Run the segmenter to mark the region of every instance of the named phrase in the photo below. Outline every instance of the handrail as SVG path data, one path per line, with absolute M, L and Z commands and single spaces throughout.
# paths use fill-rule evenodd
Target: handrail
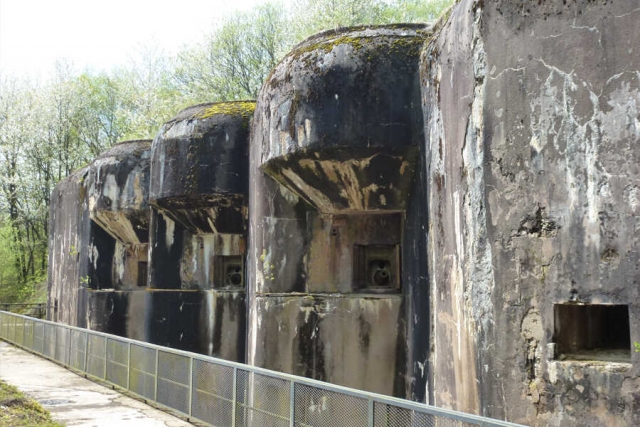
M 27 311 L 41 319 L 45 318 L 47 313 L 48 305 L 45 303 L 8 303 L 0 302 L 0 311 L 4 310 L 7 311 L 12 311 L 13 308 L 15 308 Z
M 0 338 L 84 374 L 124 389 L 144 399 L 211 426 L 261 426 L 270 421 L 279 425 L 284 421 L 293 426 L 331 427 L 336 426 L 416 427 L 437 425 L 440 421 L 462 425 L 519 427 L 519 425 L 350 388 L 185 351 L 170 348 L 8 312 L 0 310 Z M 152 366 L 151 371 L 139 367 L 131 354 L 138 348 L 151 350 L 151 356 L 143 360 L 145 366 Z M 211 375 L 207 369 L 226 371 L 222 376 Z M 97 351 L 91 343 L 96 340 L 101 343 Z M 199 376 L 195 371 L 196 367 L 206 369 Z M 126 346 L 126 351 L 116 351 L 117 346 Z M 111 359 L 109 350 L 114 350 Z

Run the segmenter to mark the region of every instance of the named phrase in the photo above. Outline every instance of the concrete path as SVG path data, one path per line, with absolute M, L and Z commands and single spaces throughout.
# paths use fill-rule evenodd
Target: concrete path
M 52 415 L 55 420 L 70 426 L 97 427 L 131 426 L 140 427 L 180 427 L 193 425 L 134 399 L 124 396 L 113 390 L 88 380 L 54 363 L 0 341 L 0 379 L 16 387 L 41 403 Z

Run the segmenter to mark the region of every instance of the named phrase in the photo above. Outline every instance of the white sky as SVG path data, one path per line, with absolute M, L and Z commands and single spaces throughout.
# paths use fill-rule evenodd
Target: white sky
M 198 43 L 220 18 L 236 9 L 247 10 L 267 0 L 50 0 L 0 0 L 0 74 L 29 75 L 33 77 L 46 77 L 52 69 L 56 59 L 69 59 L 77 70 L 107 71 L 115 66 L 122 65 L 144 46 L 157 46 L 168 53 L 175 52 L 180 46 Z

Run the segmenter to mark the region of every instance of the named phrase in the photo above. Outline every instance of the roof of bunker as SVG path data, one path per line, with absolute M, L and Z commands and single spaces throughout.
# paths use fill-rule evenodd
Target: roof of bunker
M 219 115 L 223 115 L 240 117 L 244 119 L 250 119 L 254 112 L 256 103 L 252 100 L 245 100 L 241 101 L 231 101 L 225 102 L 205 103 L 188 107 L 182 110 L 172 119 L 167 124 L 186 120 L 205 119 Z
M 366 26 L 344 27 L 333 30 L 327 30 L 311 36 L 295 46 L 285 58 L 298 57 L 305 53 L 316 51 L 330 52 L 336 46 L 346 44 L 352 46 L 355 51 L 365 48 L 374 48 L 380 44 L 391 49 L 398 48 L 423 42 L 425 38 L 431 35 L 433 30 L 433 25 L 425 24 L 411 24 L 399 23 L 376 26 Z
M 152 140 L 148 139 L 140 139 L 138 140 L 130 140 L 118 142 L 108 149 L 98 155 L 95 160 L 111 157 L 122 158 L 132 156 L 141 156 L 145 151 L 150 150 L 151 146 Z

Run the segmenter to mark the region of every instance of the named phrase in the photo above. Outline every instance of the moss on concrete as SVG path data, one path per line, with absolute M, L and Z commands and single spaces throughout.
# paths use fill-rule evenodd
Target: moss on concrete
M 394 25 L 358 27 L 344 28 L 333 31 L 323 32 L 311 37 L 294 48 L 290 54 L 293 58 L 298 58 L 306 53 L 317 51 L 327 53 L 331 52 L 334 48 L 340 45 L 350 45 L 355 53 L 363 49 L 376 50 L 384 49 L 388 52 L 393 53 L 406 50 L 408 48 L 418 52 L 430 33 L 430 31 L 425 31 L 424 26 L 411 24 L 392 24 Z M 409 34 L 403 34 L 396 31 L 405 29 L 412 32 Z M 410 55 L 415 52 L 406 52 Z
M 250 118 L 254 112 L 256 103 L 253 101 L 236 101 L 232 102 L 223 102 L 203 105 L 201 109 L 195 114 L 195 118 L 204 119 L 217 115 L 224 114 L 222 115 L 240 116 L 244 118 Z

